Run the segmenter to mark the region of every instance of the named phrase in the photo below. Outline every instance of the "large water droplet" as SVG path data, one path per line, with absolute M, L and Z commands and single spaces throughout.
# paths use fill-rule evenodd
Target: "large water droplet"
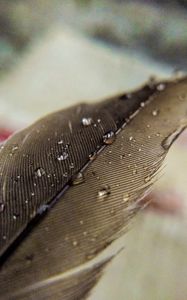
M 67 159 L 68 157 L 69 156 L 67 152 L 63 152 L 62 154 L 57 157 L 58 161 L 62 161 Z
M 89 117 L 87 118 L 82 118 L 81 123 L 82 121 L 82 125 L 87 127 L 88 126 L 92 125 L 93 123 L 93 119 Z
M 101 188 L 98 192 L 98 198 L 101 200 L 103 200 L 108 197 L 111 192 L 110 190 L 110 186 L 108 185 L 106 185 L 102 187 Z
M 114 132 L 112 131 L 111 131 L 107 133 L 103 136 L 103 142 L 108 145 L 112 144 L 115 140 L 115 136 L 116 137 Z
M 38 177 L 43 177 L 41 176 L 45 175 L 45 170 L 43 168 L 39 168 L 35 170 L 35 175 Z

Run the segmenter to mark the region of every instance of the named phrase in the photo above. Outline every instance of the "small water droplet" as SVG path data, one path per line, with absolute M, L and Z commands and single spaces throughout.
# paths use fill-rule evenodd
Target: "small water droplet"
M 61 140 L 59 141 L 58 142 L 59 145 L 63 144 L 63 140 Z
M 73 244 L 74 248 L 75 247 L 79 244 L 78 243 L 75 239 L 72 244 Z
M 3 240 L 6 240 L 7 238 L 6 234 L 5 236 L 4 234 L 2 237 Z
M 131 135 L 129 138 L 129 141 L 132 141 L 133 139 L 133 137 Z
M 151 139 L 151 137 L 152 136 L 148 135 L 148 139 Z
M 113 143 L 115 139 L 115 133 L 112 131 L 111 131 L 107 133 L 103 136 L 103 142 L 107 145 L 109 145 Z
M 31 194 L 32 197 L 35 195 L 33 191 Z
M 89 155 L 90 162 L 91 161 L 92 161 L 97 157 L 97 153 L 95 152 Z
M 125 193 L 123 196 L 123 202 L 128 202 L 130 197 L 129 193 Z
M 35 175 L 38 177 L 43 177 L 41 176 L 45 175 L 45 170 L 42 168 L 37 168 L 35 171 Z
M 151 180 L 151 176 L 149 174 L 148 176 L 144 178 L 145 183 L 149 182 Z
M 157 90 L 159 91 L 163 91 L 165 89 L 166 85 L 163 83 L 161 83 L 157 85 Z
M 73 179 L 72 184 L 74 185 L 78 185 L 84 182 L 85 180 L 83 175 L 80 171 Z
M 108 195 L 109 197 L 110 192 L 111 194 L 110 187 L 109 185 L 106 185 L 102 187 L 101 188 L 98 192 L 98 197 L 100 200 L 104 200 Z
M 13 220 L 18 220 L 16 219 L 20 216 L 19 215 L 18 213 L 14 213 L 13 216 Z
M 18 146 L 14 146 L 12 149 L 12 151 L 16 151 L 18 148 Z
M 58 159 L 56 160 L 61 161 L 66 160 L 68 157 L 69 156 L 67 152 L 64 152 L 56 158 Z
M 2 213 L 4 211 L 5 205 L 4 203 L 0 202 L 0 213 Z
M 140 105 L 141 107 L 145 107 L 145 102 L 141 102 Z
M 152 113 L 153 116 L 157 116 L 158 114 L 158 110 L 153 110 Z
M 82 122 L 81 120 L 83 126 L 87 126 L 85 127 L 92 125 L 93 123 L 93 119 L 89 117 L 87 118 L 82 118 Z
M 140 152 L 143 150 L 140 148 L 137 150 Z

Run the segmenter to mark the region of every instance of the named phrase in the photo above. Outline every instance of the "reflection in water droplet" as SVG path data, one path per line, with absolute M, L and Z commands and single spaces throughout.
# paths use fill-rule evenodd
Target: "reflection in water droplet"
M 43 168 L 39 168 L 35 170 L 35 175 L 38 177 L 43 177 L 41 176 L 45 175 L 45 170 Z
M 89 117 L 87 118 L 82 118 L 82 122 L 81 120 L 83 126 L 89 126 L 93 124 L 93 119 Z
M 112 131 L 111 131 L 107 133 L 103 136 L 103 142 L 108 145 L 112 144 L 114 142 L 115 138 L 115 133 Z
M 163 91 L 165 89 L 166 85 L 163 83 L 161 83 L 157 85 L 157 90 L 159 91 Z
M 58 161 L 62 161 L 67 159 L 68 157 L 69 156 L 67 152 L 63 152 L 62 154 L 57 157 Z
M 77 176 L 73 178 L 72 184 L 74 185 L 78 185 L 84 182 L 85 180 L 83 174 L 80 172 L 76 175 Z
M 170 134 L 169 133 L 168 137 L 165 138 L 162 143 L 162 148 L 163 146 L 164 150 L 168 150 L 173 143 L 182 132 L 186 127 L 187 126 L 181 125 L 180 127 Z
M 111 194 L 110 187 L 109 185 L 106 185 L 102 187 L 98 192 L 98 197 L 100 200 L 104 200 L 108 195 L 109 197 L 110 192 Z

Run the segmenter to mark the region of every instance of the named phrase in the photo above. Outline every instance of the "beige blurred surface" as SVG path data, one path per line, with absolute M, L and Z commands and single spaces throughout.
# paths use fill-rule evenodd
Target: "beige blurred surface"
M 52 31 L 30 48 L 29 52 L 23 59 L 17 69 L 6 77 L 0 84 L 0 122 L 7 122 L 18 128 L 51 111 L 82 101 L 91 101 L 133 88 L 145 82 L 151 75 L 166 76 L 170 74 L 170 70 L 140 57 L 133 57 L 130 53 L 120 52 L 114 49 L 109 49 L 74 33 L 67 29 L 54 28 Z M 148 213 L 141 214 L 135 223 L 133 228 L 124 239 L 125 249 L 112 263 L 107 269 L 103 277 L 90 297 L 91 300 L 187 300 L 187 225 L 185 212 L 182 217 L 167 216 Z M 156 189 L 177 189 L 187 204 L 187 163 L 186 148 L 177 144 L 173 148 L 168 157 L 163 175 Z

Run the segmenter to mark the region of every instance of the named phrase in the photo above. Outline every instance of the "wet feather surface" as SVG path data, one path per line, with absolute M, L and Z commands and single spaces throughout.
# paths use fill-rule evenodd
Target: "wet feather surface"
M 118 96 L 93 105 L 84 104 L 51 114 L 10 138 L 3 146 L 0 151 L 0 199 L 1 203 L 0 222 L 0 248 L 1 260 L 0 287 L 2 299 L 36 299 L 45 299 L 49 297 L 55 299 L 82 299 L 96 282 L 100 275 L 103 268 L 113 255 L 109 255 L 96 262 L 95 260 L 104 249 L 126 230 L 130 220 L 141 207 L 141 199 L 149 189 L 157 178 L 165 156 L 170 146 L 175 139 L 186 126 L 187 116 L 187 78 L 161 83 L 151 83 L 132 93 Z

